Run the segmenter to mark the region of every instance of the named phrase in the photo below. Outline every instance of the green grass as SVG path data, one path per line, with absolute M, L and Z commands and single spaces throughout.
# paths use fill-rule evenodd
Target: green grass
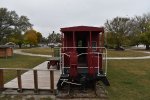
M 150 54 L 140 52 L 138 51 L 130 50 L 120 51 L 112 50 L 108 50 L 108 57 L 136 57 L 147 56 Z
M 45 61 L 47 58 L 37 57 L 28 56 L 20 55 L 15 54 L 13 57 L 10 57 L 6 59 L 4 58 L 0 58 L 0 68 L 32 68 Z M 6 82 L 16 77 L 16 72 L 11 70 L 12 71 L 7 71 L 4 73 L 5 77 L 5 82 Z
M 53 49 L 49 48 L 31 48 L 27 49 L 22 49 L 21 51 L 28 53 L 38 54 L 47 55 L 51 55 L 53 51 Z
M 150 66 L 150 59 L 146 60 L 109 60 L 108 63 L 108 78 L 110 82 L 111 86 L 107 88 L 110 100 L 150 100 Z
M 54 52 L 55 55 L 59 55 L 56 53 L 59 53 L 59 48 L 51 49 L 53 48 L 32 48 L 28 49 L 22 49 L 23 52 L 35 54 L 49 55 L 53 55 L 53 51 Z M 54 51 L 52 50 L 56 50 Z

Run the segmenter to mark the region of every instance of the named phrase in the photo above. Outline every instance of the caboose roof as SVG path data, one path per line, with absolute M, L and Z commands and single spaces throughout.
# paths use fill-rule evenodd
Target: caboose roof
M 104 30 L 104 28 L 103 27 L 99 27 L 87 26 L 72 26 L 74 27 L 69 27 L 61 28 L 60 32 L 61 30 L 61 32 L 74 31 L 94 31 L 103 32 Z

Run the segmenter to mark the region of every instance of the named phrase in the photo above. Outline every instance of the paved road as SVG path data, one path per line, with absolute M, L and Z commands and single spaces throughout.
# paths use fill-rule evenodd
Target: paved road
M 133 60 L 136 59 L 134 60 L 139 59 L 150 59 L 150 55 L 149 57 L 150 52 L 142 51 L 135 51 L 138 52 L 147 53 L 148 55 L 149 56 L 135 57 L 107 57 L 108 60 Z M 24 55 L 35 56 L 44 57 L 48 57 L 48 58 L 53 56 L 49 55 L 46 55 L 34 54 L 22 52 L 23 51 L 16 49 L 18 50 L 14 50 L 14 53 Z

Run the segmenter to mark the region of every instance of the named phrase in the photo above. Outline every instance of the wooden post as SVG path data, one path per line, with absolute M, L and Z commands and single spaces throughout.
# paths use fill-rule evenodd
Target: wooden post
M 54 57 L 54 48 L 53 46 L 52 50 L 53 54 L 52 52 L 52 57 Z
M 5 57 L 7 60 L 7 48 L 5 48 Z
M 52 91 L 53 93 L 54 91 L 54 71 L 50 70 L 50 87 Z
M 4 80 L 3 69 L 0 69 L 0 90 L 1 92 L 4 88 Z
M 37 93 L 38 93 L 38 77 L 37 70 L 35 70 L 33 71 L 34 75 L 34 92 Z
M 17 70 L 17 74 L 18 84 L 18 92 L 22 92 L 22 85 L 21 74 L 21 70 Z

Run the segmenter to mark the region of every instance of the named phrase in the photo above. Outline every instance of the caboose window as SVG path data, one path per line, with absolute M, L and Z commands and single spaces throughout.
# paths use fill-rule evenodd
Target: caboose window
M 97 47 L 97 42 L 96 41 L 92 41 L 92 49 L 93 51 L 96 51 L 96 48 L 95 47 Z M 94 47 L 94 48 L 93 47 Z
M 78 42 L 78 47 L 82 47 L 82 41 L 80 39 Z

